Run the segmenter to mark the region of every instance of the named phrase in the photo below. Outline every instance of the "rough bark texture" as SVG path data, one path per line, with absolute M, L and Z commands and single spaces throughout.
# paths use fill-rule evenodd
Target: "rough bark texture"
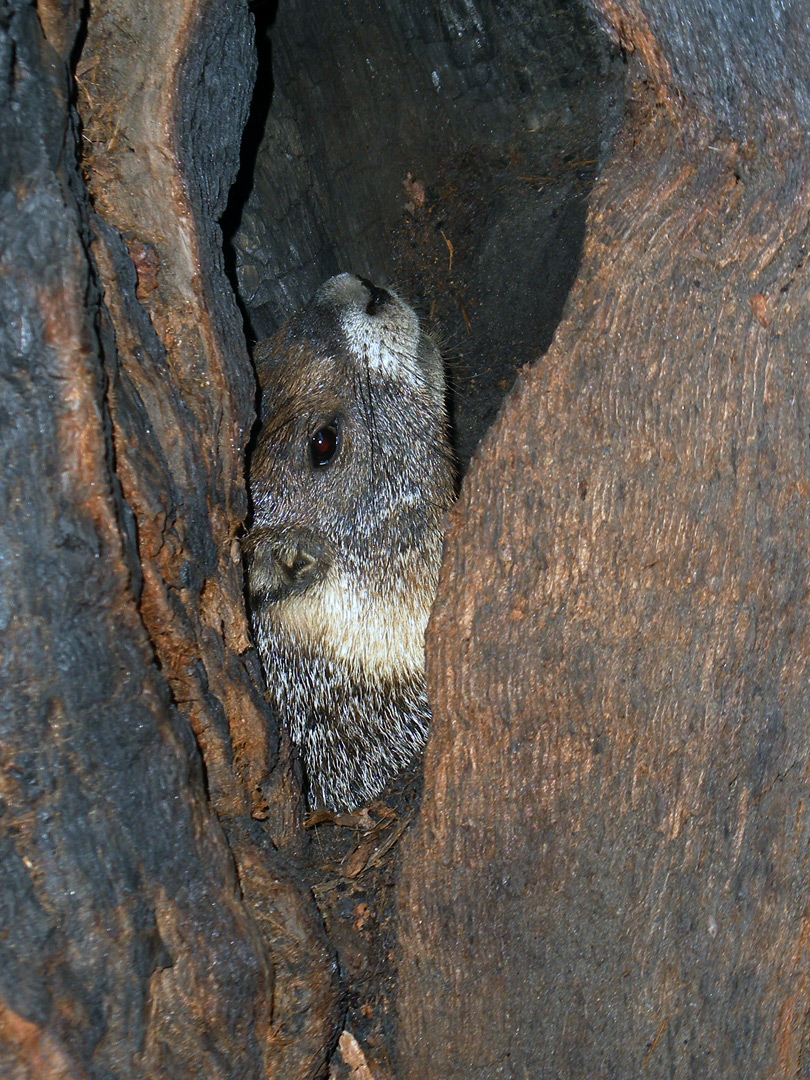
M 392 282 L 417 306 L 445 348 L 453 384 L 454 442 L 462 469 L 514 378 L 516 368 L 549 345 L 579 261 L 588 198 L 606 125 L 621 99 L 622 64 L 577 5 L 547 0 L 500 4 L 463 0 L 391 0 L 322 5 L 313 20 L 311 3 L 289 0 L 256 28 L 261 70 L 248 131 L 260 141 L 243 144 L 243 164 L 226 217 L 243 307 L 255 336 L 267 335 L 308 299 L 324 278 L 338 270 L 354 269 L 383 284 Z M 387 846 L 414 813 L 408 784 L 402 792 L 386 793 L 389 814 L 374 810 L 365 825 L 321 823 L 308 832 L 310 873 L 330 938 L 338 950 L 346 991 L 346 1026 L 358 1040 L 376 1073 L 389 1067 L 390 1026 L 395 987 L 393 897 L 399 845 Z M 388 853 L 379 863 L 374 853 L 379 845 Z M 267 99 L 272 69 L 272 102 Z
M 265 145 L 244 148 L 241 196 L 256 182 L 233 242 L 245 313 L 268 329 L 347 259 L 371 274 L 400 277 L 465 345 L 466 455 L 515 367 L 550 339 L 585 236 L 584 258 L 551 352 L 523 376 L 474 462 L 452 520 L 429 652 L 436 723 L 427 758 L 425 803 L 397 889 L 401 962 L 397 980 L 388 955 L 392 922 L 373 908 L 373 893 L 394 894 L 389 863 L 405 824 L 384 806 L 345 823 L 361 840 L 317 891 L 340 952 L 360 1041 L 344 1032 L 334 1078 L 389 1073 L 388 1008 L 397 994 L 399 1078 L 810 1076 L 810 934 L 807 923 L 810 472 L 808 385 L 808 24 L 806 4 L 761 0 L 590 0 L 605 35 L 630 59 L 630 99 L 620 135 L 583 216 L 612 93 L 607 59 L 564 4 L 387 3 L 280 8 L 274 105 Z M 243 0 L 111 0 L 103 6 L 10 0 L 0 13 L 0 1078 L 316 1077 L 323 1074 L 341 1020 L 333 950 L 311 897 L 275 847 L 302 854 L 296 803 L 246 629 L 238 538 L 247 510 L 242 471 L 255 390 L 216 225 L 237 167 L 255 68 L 250 17 Z M 262 129 L 272 77 L 265 67 L 252 120 Z M 486 386 L 482 405 L 470 405 L 475 380 Z
M 607 30 L 635 60 L 627 122 L 592 196 L 580 273 L 550 352 L 523 376 L 472 465 L 451 522 L 440 594 L 430 634 L 430 675 L 436 719 L 426 761 L 426 792 L 418 831 L 409 838 L 400 888 L 399 1071 L 402 1078 L 806 1076 L 810 1067 L 810 934 L 807 914 L 810 627 L 808 620 L 810 509 L 808 322 L 808 24 L 806 3 L 593 2 Z
M 91 10 L 82 31 L 77 69 L 87 191 L 82 184 L 70 70 L 80 24 L 78 11 L 58 4 L 19 2 L 0 13 L 1 172 L 0 237 L 0 628 L 0 1076 L 9 1077 L 310 1076 L 321 1067 L 338 1032 L 334 961 L 315 908 L 281 863 L 260 820 L 269 816 L 267 776 L 277 752 L 246 630 L 237 534 L 246 512 L 242 454 L 253 419 L 254 385 L 236 307 L 222 271 L 221 241 L 216 224 L 235 170 L 253 74 L 252 23 L 243 4 L 114 4 Z

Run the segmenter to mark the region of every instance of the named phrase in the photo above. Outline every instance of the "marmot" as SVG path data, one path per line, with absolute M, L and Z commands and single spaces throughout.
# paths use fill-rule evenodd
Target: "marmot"
M 431 720 L 425 685 L 424 636 L 436 589 L 442 548 L 443 519 L 454 498 L 454 471 L 448 437 L 444 370 L 439 351 L 410 306 L 395 294 L 351 273 L 329 278 L 309 304 L 272 338 L 255 347 L 255 360 L 262 392 L 261 425 L 250 469 L 253 521 L 247 540 L 249 594 L 256 637 L 269 688 L 270 699 L 301 757 L 310 808 L 350 809 L 372 798 L 423 749 Z

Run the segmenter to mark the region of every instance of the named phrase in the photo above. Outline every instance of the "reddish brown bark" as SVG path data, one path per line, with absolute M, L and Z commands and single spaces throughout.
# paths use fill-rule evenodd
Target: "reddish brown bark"
M 478 454 L 453 517 L 429 653 L 436 714 L 422 820 L 409 845 L 399 892 L 398 1075 L 404 1078 L 804 1075 L 810 1062 L 807 900 L 808 521 L 808 91 L 803 74 L 809 44 L 804 5 L 593 0 L 603 29 L 630 60 L 628 115 L 590 206 L 583 263 L 551 353 L 526 372 Z M 216 226 L 235 170 L 254 66 L 248 10 L 240 3 L 91 5 L 78 47 L 79 9 L 14 0 L 0 17 L 0 691 L 0 1075 L 4 1077 L 318 1076 L 333 1046 L 339 1013 L 333 954 L 312 898 L 273 845 L 302 843 L 245 623 L 238 537 L 246 513 L 242 458 L 252 422 L 254 386 Z M 550 229 L 563 195 L 539 213 L 533 177 L 495 136 L 491 161 L 522 194 L 490 202 L 466 106 L 445 128 L 464 167 L 433 188 L 419 224 L 439 252 L 475 270 L 474 222 L 489 228 L 514 267 L 514 207 Z M 457 9 L 403 14 L 406 40 L 431 46 L 423 85 L 459 86 L 473 102 L 514 73 L 478 31 L 445 42 Z M 388 1068 L 384 1026 L 394 978 L 340 925 L 356 1018 L 368 1017 L 375 1047 L 344 1034 L 337 1073 Z M 509 116 L 540 90 L 525 51 L 550 7 L 524 40 L 520 12 L 500 23 L 492 8 L 481 25 L 518 35 L 516 107 L 490 100 L 486 116 Z M 332 882 L 331 918 L 373 937 L 377 913 Z M 336 251 L 388 239 L 357 198 Z M 71 117 L 71 66 L 75 61 L 84 155 L 80 172 Z M 433 226 L 434 214 L 454 213 L 453 250 Z M 435 141 L 425 117 L 410 117 L 423 146 Z M 317 181 L 346 175 L 343 149 Z M 520 278 L 510 272 L 509 310 L 521 301 Z M 340 182 L 319 207 L 347 204 Z M 293 93 L 300 68 L 290 59 L 284 93 Z M 382 99 L 398 102 L 395 63 Z M 368 852 L 340 869 L 353 881 Z M 275 251 L 261 252 L 253 267 L 274 266 Z M 377 86 L 379 63 L 357 85 Z M 316 92 L 301 115 L 318 116 Z
M 626 124 L 593 194 L 581 270 L 550 353 L 524 375 L 474 461 L 451 521 L 442 583 L 431 629 L 430 670 L 436 717 L 426 763 L 426 793 L 419 830 L 409 843 L 400 894 L 399 1075 L 410 1077 L 795 1076 L 808 1069 L 808 709 L 810 705 L 808 379 L 808 90 L 800 73 L 809 43 L 803 5 L 786 12 L 723 5 L 711 26 L 691 3 L 649 3 L 600 4 L 609 31 L 638 58 Z
M 0 622 L 4 638 L 0 674 L 0 1073 L 4 1077 L 311 1076 L 322 1066 L 334 1037 L 338 1006 L 333 956 L 312 901 L 286 869 L 260 820 L 268 818 L 276 736 L 249 644 L 237 537 L 246 513 L 243 452 L 253 420 L 254 382 L 232 293 L 222 271 L 221 239 L 216 226 L 235 167 L 252 78 L 252 29 L 246 8 L 237 4 L 109 5 L 89 15 L 78 71 L 87 194 L 81 183 L 70 111 L 70 62 L 79 29 L 78 12 L 47 4 L 17 4 L 0 18 L 3 116 L 0 404 L 3 469 L 0 485 Z

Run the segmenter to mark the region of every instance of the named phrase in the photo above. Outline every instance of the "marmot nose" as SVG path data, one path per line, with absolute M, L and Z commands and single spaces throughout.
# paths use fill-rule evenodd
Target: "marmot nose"
M 303 593 L 311 586 L 324 579 L 333 561 L 324 546 L 306 531 L 293 529 L 279 531 L 260 526 L 254 531 L 250 586 L 252 601 L 257 604 L 282 602 L 291 596 Z
M 368 291 L 370 295 L 370 300 L 366 308 L 367 314 L 371 315 L 375 314 L 378 310 L 392 299 L 391 294 L 384 289 L 379 288 L 367 279 L 358 275 L 360 282 Z

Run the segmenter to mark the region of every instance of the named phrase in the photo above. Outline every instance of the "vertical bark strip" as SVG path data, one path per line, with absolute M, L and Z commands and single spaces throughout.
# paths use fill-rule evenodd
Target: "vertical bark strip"
M 244 801 L 243 779 L 258 806 L 258 786 L 268 767 L 267 722 L 249 678 L 230 657 L 248 650 L 237 532 L 246 514 L 242 456 L 253 419 L 254 386 L 233 297 L 224 278 L 216 217 L 222 213 L 229 184 L 235 172 L 255 64 L 248 11 L 236 4 L 174 5 L 158 19 L 151 5 L 107 5 L 91 12 L 80 63 L 80 106 L 86 143 L 85 172 L 95 208 L 96 253 L 103 277 L 111 283 L 110 313 L 120 359 L 111 398 L 117 469 L 126 499 L 135 512 L 144 577 L 140 610 L 176 699 L 184 705 L 204 754 L 211 793 L 218 810 L 238 813 Z M 222 87 L 224 69 L 234 73 L 229 87 Z M 220 51 L 212 58 L 213 37 Z
M 420 830 L 409 842 L 400 890 L 399 1076 L 421 1077 L 803 1076 L 808 1064 L 808 772 L 810 521 L 808 322 L 808 87 L 804 74 L 809 38 L 805 5 L 606 2 L 594 5 L 615 40 L 636 57 L 627 121 L 593 195 L 581 271 L 550 353 L 522 378 L 474 462 L 451 520 L 443 579 L 431 629 L 430 674 L 435 712 Z
M 232 294 L 224 278 L 217 222 L 233 174 L 253 75 L 251 21 L 245 4 L 220 2 L 174 6 L 123 3 L 91 8 L 76 70 L 84 152 L 80 173 L 70 65 L 80 28 L 78 9 L 44 2 L 35 8 L 21 0 L 0 14 L 0 629 L 0 1073 L 12 1080 L 33 1077 L 311 1077 L 326 1058 L 337 1006 L 332 956 L 311 900 L 289 877 L 258 820 L 267 814 L 266 778 L 276 751 L 244 618 L 238 532 L 246 512 L 242 457 L 252 421 L 254 385 Z
M 255 74 L 252 23 L 244 4 L 215 0 L 203 6 L 189 2 L 164 13 L 163 6 L 122 4 L 91 12 L 82 58 L 85 73 L 83 118 L 91 141 L 86 171 L 96 210 L 96 253 L 104 279 L 113 285 L 108 303 L 121 362 L 110 395 L 118 470 L 126 499 L 135 512 L 144 579 L 140 610 L 175 699 L 187 715 L 203 754 L 210 797 L 233 850 L 243 896 L 276 968 L 272 1043 L 264 1047 L 270 1076 L 311 1076 L 324 1060 L 335 1023 L 338 1002 L 333 957 L 310 897 L 293 883 L 266 837 L 247 819 L 267 817 L 268 776 L 276 754 L 274 726 L 255 685 L 260 679 L 245 620 L 240 549 L 237 536 L 245 517 L 244 451 L 253 421 L 254 381 L 232 292 L 225 278 L 219 225 L 239 160 L 239 146 Z M 121 49 L 123 17 L 131 47 Z
M 0 302 L 0 407 L 3 468 L 0 472 L 0 622 L 3 638 L 0 678 L 0 1075 L 7 1078 L 111 1076 L 232 1075 L 231 1066 L 258 1077 L 270 1019 L 273 980 L 261 939 L 239 900 L 232 856 L 205 797 L 199 755 L 187 723 L 173 705 L 138 611 L 139 565 L 132 519 L 116 478 L 105 387 L 115 358 L 88 249 L 87 209 L 77 171 L 69 109 L 67 59 L 78 28 L 73 12 L 43 9 L 44 36 L 33 6 L 14 4 L 0 26 L 4 73 Z

